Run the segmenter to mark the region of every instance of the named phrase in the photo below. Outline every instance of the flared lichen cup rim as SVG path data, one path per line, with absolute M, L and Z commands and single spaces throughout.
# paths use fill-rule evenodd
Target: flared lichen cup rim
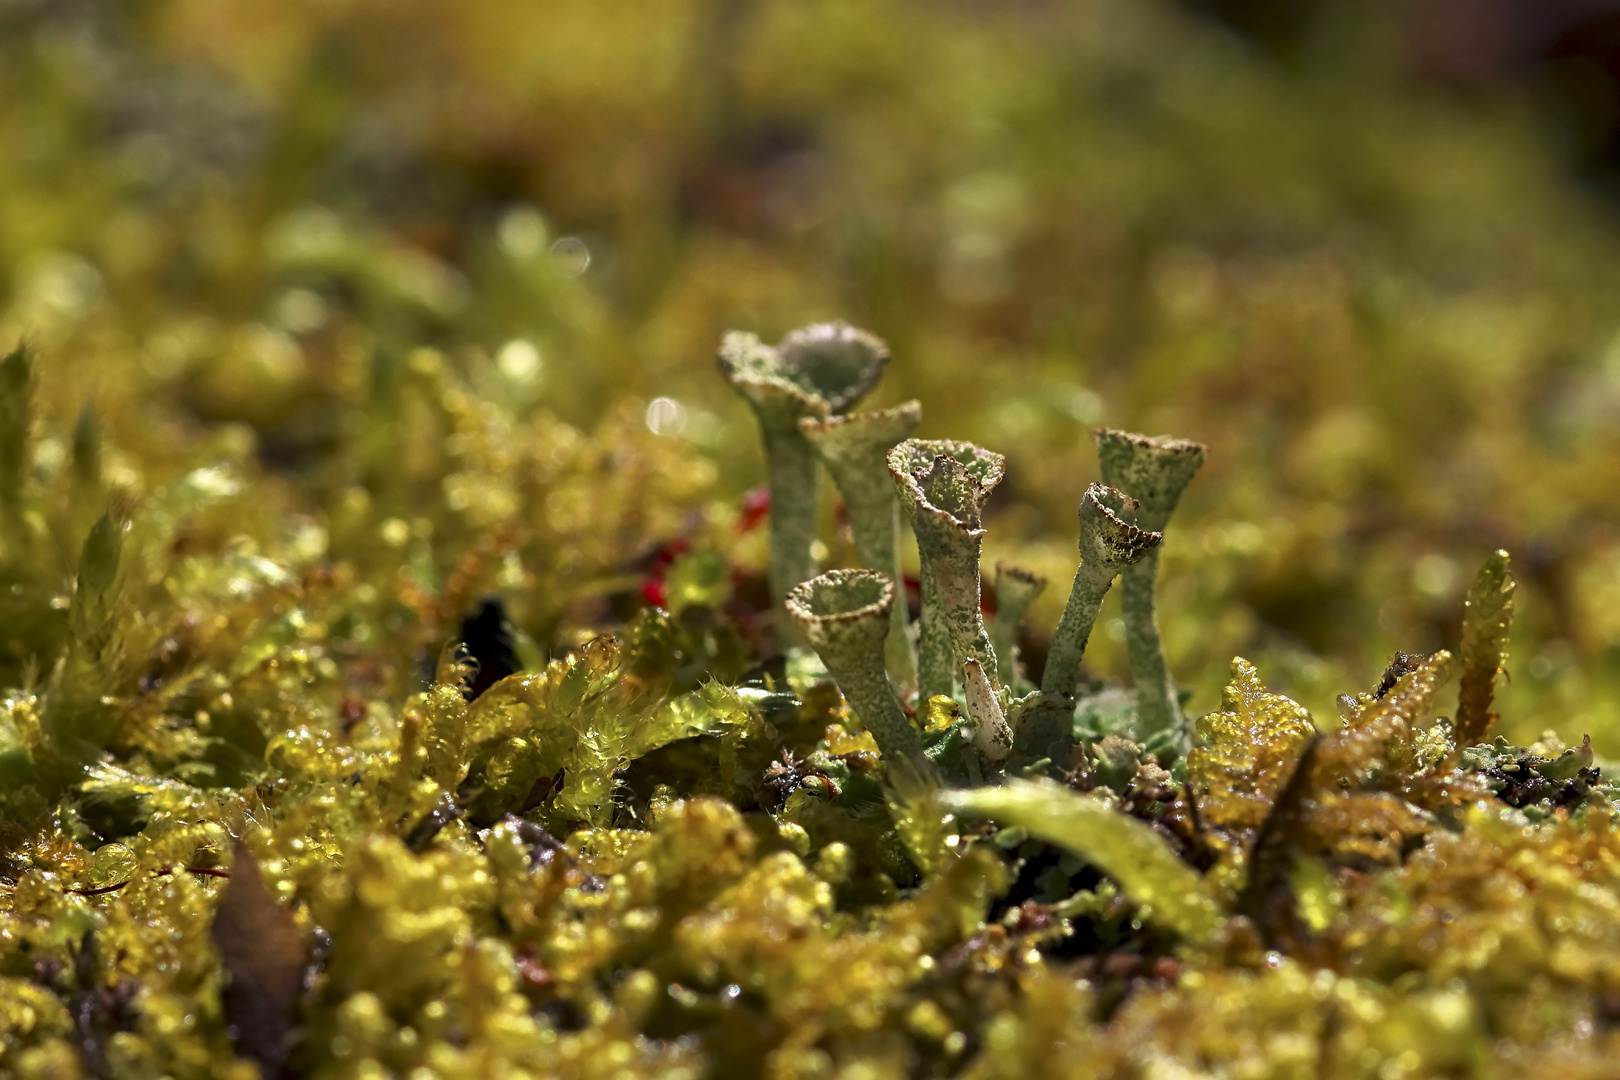
M 939 456 L 951 458 L 961 464 L 988 493 L 1003 479 L 1005 472 L 1005 456 L 968 441 L 910 438 L 901 442 L 888 453 L 887 461 L 890 472 L 898 479 L 907 479 L 919 470 L 931 467 Z
M 1208 449 L 1200 442 L 1169 436 L 1148 436 L 1116 429 L 1099 428 L 1094 431 L 1099 462 L 1105 483 L 1126 493 L 1138 501 L 1145 526 L 1160 527 L 1175 507 L 1182 493 L 1204 463 Z
M 1169 435 L 1149 436 L 1123 430 L 1099 427 L 1093 433 L 1099 441 L 1106 440 L 1117 445 L 1129 447 L 1133 453 L 1147 454 L 1166 460 L 1196 460 L 1200 465 L 1208 450 L 1204 444 L 1191 440 Z
M 1003 579 L 1020 587 L 1038 592 L 1044 589 L 1048 583 L 1047 577 L 1030 569 L 1003 561 L 998 561 L 995 566 L 995 579 L 999 586 Z
M 1114 488 L 1095 483 L 1089 485 L 1079 504 L 1079 546 L 1083 563 L 1116 572 L 1136 562 L 1163 543 L 1163 533 L 1141 528 L 1125 518 L 1133 515 L 1136 501 Z
M 867 569 L 844 569 L 830 571 L 801 583 L 790 589 L 784 604 L 790 615 L 810 630 L 870 621 L 881 623 L 885 629 L 894 603 L 895 587 L 889 576 L 879 571 Z
M 1005 457 L 969 442 L 907 439 L 891 450 L 887 458 L 889 470 L 896 483 L 906 509 L 914 518 L 937 517 L 964 531 L 982 534 L 982 511 L 990 493 L 1005 474 Z
M 723 338 L 717 356 L 722 376 L 759 411 L 768 429 L 774 426 L 790 427 L 803 417 L 824 417 L 830 412 L 831 405 L 816 392 L 781 373 L 774 348 L 763 343 L 752 333 L 731 330 Z
M 921 420 L 921 402 L 914 399 L 889 408 L 821 417 L 805 416 L 798 421 L 799 429 L 825 457 L 842 459 L 860 455 L 880 447 L 886 450 L 909 437 Z
M 1140 506 L 1139 501 L 1116 488 L 1110 487 L 1106 483 L 1094 482 L 1088 485 L 1082 497 L 1082 501 L 1088 496 L 1093 497 L 1097 503 L 1125 524 L 1134 525 Z
M 842 414 L 868 393 L 880 379 L 889 357 L 888 345 L 878 337 L 841 321 L 812 324 L 790 332 L 777 347 L 778 355 L 793 372 L 827 401 L 833 414 Z
M 765 345 L 753 332 L 731 331 L 723 336 L 717 357 L 723 377 L 757 405 L 795 408 L 800 417 L 820 418 L 843 413 L 868 393 L 881 377 L 889 355 L 887 345 L 873 335 L 841 322 L 815 324 L 792 331 L 776 346 Z

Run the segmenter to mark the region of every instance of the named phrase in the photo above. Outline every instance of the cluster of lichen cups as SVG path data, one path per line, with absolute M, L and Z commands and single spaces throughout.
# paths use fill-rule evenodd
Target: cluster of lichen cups
M 771 588 L 786 643 L 810 645 L 873 737 L 891 769 L 902 762 L 928 776 L 977 785 L 1062 770 L 1070 760 L 1081 661 L 1105 594 L 1122 574 L 1126 638 L 1137 699 L 1136 741 L 1165 762 L 1185 752 L 1189 739 L 1159 641 L 1154 615 L 1154 584 L 1164 527 L 1204 457 L 1197 443 L 1099 429 L 1095 436 L 1105 482 L 1090 484 L 1079 503 L 1079 562 L 1039 687 L 1026 683 L 1013 656 L 1019 622 L 1046 582 L 1028 571 L 1003 565 L 997 568 L 998 611 L 990 627 L 981 613 L 981 565 L 985 501 L 1004 474 L 1004 457 L 968 442 L 910 438 L 922 415 L 917 401 L 873 413 L 848 411 L 878 382 L 889 351 L 879 339 L 839 322 L 797 329 L 773 349 L 749 334 L 727 334 L 718 355 L 723 374 L 754 408 L 763 434 L 771 498 Z M 844 502 L 861 568 L 815 574 L 813 555 L 820 466 L 825 466 Z M 922 609 L 913 629 L 900 590 L 899 516 L 903 513 L 917 539 Z M 942 697 L 965 704 L 965 720 L 929 746 L 907 713 Z

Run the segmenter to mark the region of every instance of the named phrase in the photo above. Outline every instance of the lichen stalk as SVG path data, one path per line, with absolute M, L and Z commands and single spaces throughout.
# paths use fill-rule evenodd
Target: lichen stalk
M 770 497 L 771 542 L 769 572 L 772 600 L 779 603 L 793 586 L 814 576 L 816 571 L 813 549 L 818 523 L 818 462 L 814 450 L 796 429 L 765 428 L 762 432 L 767 462 L 767 480 Z
M 950 631 L 940 599 L 935 576 L 929 555 L 919 550 L 920 607 L 918 625 L 918 682 L 920 697 L 924 700 L 937 696 L 951 696 L 956 682 L 954 652 Z
M 1079 506 L 1079 547 L 1081 555 L 1066 606 L 1053 637 L 1042 681 L 1043 692 L 1073 695 L 1087 642 L 1103 601 L 1115 577 L 1130 566 L 1151 555 L 1163 541 L 1162 533 L 1145 531 L 1131 522 L 1137 511 L 1136 501 L 1118 491 L 1098 483 L 1089 486 Z
M 1093 483 L 1082 498 L 1078 512 L 1080 560 L 1063 613 L 1054 635 L 1042 678 L 1041 693 L 1024 701 L 1011 718 L 1015 739 L 1012 758 L 1016 765 L 1029 765 L 1041 760 L 1067 762 L 1072 743 L 1076 687 L 1081 662 L 1104 597 L 1121 569 L 1144 557 L 1162 542 L 1162 534 L 1146 532 L 1133 525 L 1137 503 L 1113 488 Z
M 1004 458 L 970 443 L 908 439 L 889 453 L 888 464 L 903 506 L 916 534 L 924 576 L 922 636 L 918 648 L 924 696 L 953 693 L 958 667 L 970 658 L 979 661 L 993 688 L 1000 689 L 999 666 L 982 617 L 979 563 L 983 537 L 982 508 L 990 492 L 1004 473 Z
M 798 625 L 890 764 L 899 760 L 920 768 L 926 767 L 921 738 L 910 723 L 889 682 L 884 664 L 884 646 L 896 593 L 892 579 L 877 570 L 834 570 L 793 587 L 783 608 Z
M 1121 591 L 1128 654 L 1137 696 L 1139 739 L 1171 757 L 1184 753 L 1189 742 L 1187 727 L 1165 659 L 1155 616 L 1154 594 L 1158 565 L 1157 547 L 1122 572 Z M 1147 531 L 1162 532 L 1186 487 L 1204 461 L 1206 447 L 1194 442 L 1166 437 L 1151 437 L 1101 428 L 1096 433 L 1099 461 L 1104 482 L 1138 501 L 1137 526 Z
M 910 401 L 890 409 L 822 419 L 804 417 L 797 426 L 818 455 L 844 500 L 858 559 L 863 567 L 883 571 L 895 582 L 903 582 L 898 541 L 900 508 L 886 462 L 888 451 L 912 434 L 921 418 L 921 403 Z M 886 653 L 890 675 L 901 687 L 917 686 L 917 660 L 907 633 L 907 611 L 903 601 L 893 605 Z
M 722 376 L 751 404 L 760 425 L 766 454 L 771 504 L 771 592 L 778 612 L 790 589 L 816 572 L 811 551 L 815 539 L 819 475 L 816 456 L 797 426 L 801 418 L 823 419 L 846 411 L 875 385 L 889 354 L 881 340 L 840 322 L 812 325 L 790 333 L 775 348 L 763 344 L 755 335 L 733 331 L 724 336 L 717 356 Z M 785 616 L 777 624 L 790 641 L 797 630 Z

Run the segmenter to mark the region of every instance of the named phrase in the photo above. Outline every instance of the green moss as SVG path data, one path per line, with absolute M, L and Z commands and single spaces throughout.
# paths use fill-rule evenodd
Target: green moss
M 947 13 L 914 2 L 647 6 L 633 35 L 617 10 L 564 0 L 537 17 L 509 6 L 291 4 L 240 23 L 167 2 L 112 17 L 5 12 L 28 31 L 0 34 L 0 425 L 0 1077 L 720 1077 L 1607 1076 L 1620 1045 L 1620 791 L 1599 751 L 1615 736 L 1612 367 L 1614 235 L 1553 173 L 1514 112 L 1405 90 L 1338 33 L 1332 75 L 1274 71 L 1153 2 Z M 894 343 L 833 323 L 767 347 L 741 332 L 721 352 L 772 445 L 712 370 L 714 344 L 730 324 L 774 332 L 844 310 Z M 914 562 L 875 459 L 918 421 L 893 393 L 927 400 L 928 438 L 901 443 L 900 500 L 927 545 Z M 1178 508 L 1200 445 L 1085 430 L 1101 421 L 1195 433 L 1211 459 Z M 1464 596 L 1469 542 L 1503 543 Z M 845 501 L 850 530 L 823 508 L 822 463 Z M 921 621 L 908 620 L 905 576 L 920 569 Z M 774 484 L 763 526 L 747 488 Z M 1010 562 L 983 591 L 981 557 Z
M 6 548 L 7 572 L 28 591 L 59 592 L 61 633 L 39 639 L 0 720 L 6 858 L 0 890 L 0 1067 L 16 1074 L 247 1076 L 255 1066 L 337 1078 L 428 1069 L 437 1074 L 827 1075 L 849 1068 L 992 1076 L 1058 1060 L 1079 1075 L 1135 1075 L 1156 1060 L 1212 1061 L 1353 1075 L 1370 1061 L 1469 1074 L 1604 1044 L 1619 955 L 1617 802 L 1589 747 L 1461 745 L 1438 708 L 1449 657 L 1403 658 L 1375 693 L 1347 696 L 1343 721 L 1322 728 L 1244 662 L 1175 774 L 1160 767 L 1136 702 L 1108 687 L 1012 696 L 1032 681 L 1009 654 L 992 684 L 971 653 L 990 649 L 977 622 L 946 619 L 966 660 L 964 697 L 921 700 L 883 674 L 893 589 L 881 571 L 837 571 L 796 588 L 789 608 L 850 694 L 857 717 L 807 652 L 762 665 L 748 644 L 768 617 L 731 590 L 726 567 L 748 534 L 701 529 L 658 579 L 674 601 L 525 669 L 479 681 L 481 659 L 523 667 L 531 633 L 516 625 L 510 656 L 459 644 L 458 612 L 487 591 L 582 588 L 561 567 L 628 565 L 659 506 L 625 502 L 619 533 L 605 532 L 598 444 L 542 415 L 516 421 L 425 355 L 412 364 L 448 434 L 422 464 L 516 489 L 545 469 L 548 498 L 485 521 L 444 482 L 430 513 L 407 520 L 355 495 L 311 522 L 248 459 L 154 464 L 128 514 L 89 521 L 77 566 L 59 567 L 35 541 Z M 1049 780 L 1000 779 L 1006 746 L 1030 718 L 1066 725 L 1076 752 L 1017 766 Z M 617 428 L 614 473 L 682 477 L 697 465 Z M 82 469 L 32 467 L 19 492 L 24 522 L 83 485 Z M 598 552 L 551 552 L 545 587 L 524 562 L 533 545 L 593 529 Z M 1492 715 L 1490 659 L 1461 685 L 1471 715 Z M 1101 548 L 1087 556 L 1099 592 L 1118 569 Z M 1504 641 L 1512 608 L 1499 606 L 1489 640 Z M 597 499 L 570 503 L 567 492 L 590 477 Z M 390 406 L 365 422 L 396 423 Z

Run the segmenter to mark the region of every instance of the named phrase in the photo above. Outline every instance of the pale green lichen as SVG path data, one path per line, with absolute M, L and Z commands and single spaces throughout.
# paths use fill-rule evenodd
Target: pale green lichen
M 885 657 L 897 597 L 887 573 L 842 569 L 798 584 L 784 607 L 823 662 L 758 667 L 722 613 L 729 570 L 708 548 L 674 555 L 661 579 L 669 609 L 644 608 L 615 636 L 596 635 L 475 689 L 476 658 L 451 642 L 426 687 L 412 686 L 423 649 L 454 626 L 418 630 L 408 651 L 381 630 L 402 611 L 442 621 L 498 571 L 500 549 L 475 539 L 453 563 L 435 566 L 426 528 L 372 519 L 382 545 L 345 539 L 369 511 L 356 499 L 329 520 L 348 569 L 297 561 L 298 540 L 252 522 L 252 493 L 221 467 L 192 467 L 133 507 L 85 519 L 79 558 L 52 583 L 27 546 L 5 549 L 22 600 L 56 591 L 55 661 L 7 697 L 0 730 L 8 852 L 0 894 L 1 1065 L 19 1074 L 246 1075 L 251 1063 L 332 1077 L 394 1072 L 579 1074 L 600 1060 L 632 1075 L 797 1074 L 893 1060 L 935 1075 L 990 1075 L 1023 1059 L 1006 1038 L 1086 1043 L 1095 1075 L 1129 1075 L 1121 1024 L 1166 1055 L 1241 1044 L 1247 1030 L 1222 1009 L 1290 1001 L 1296 968 L 1367 1000 L 1505 1025 L 1517 989 L 1501 990 L 1503 958 L 1459 967 L 1505 919 L 1540 928 L 1579 922 L 1583 956 L 1620 957 L 1598 914 L 1612 885 L 1545 876 L 1539 867 L 1613 862 L 1613 795 L 1589 746 L 1468 746 L 1434 710 L 1448 656 L 1404 661 L 1379 693 L 1351 697 L 1343 728 L 1318 735 L 1307 714 L 1238 660 L 1222 711 L 1200 720 L 1182 781 L 1162 767 L 1141 711 L 1114 689 L 1079 688 L 1075 672 L 1109 580 L 1159 539 L 1131 522 L 1129 497 L 1094 484 L 1081 504 L 1080 570 L 1047 659 L 1045 690 L 1014 699 L 1015 657 L 988 644 L 977 600 L 983 500 L 1002 462 L 966 443 L 898 445 L 931 561 L 952 560 L 932 590 L 963 696 L 926 698 L 912 720 Z M 443 367 L 426 355 L 413 362 L 413 390 L 461 435 L 462 464 L 498 486 L 513 453 Z M 1573 1030 L 1583 1001 L 1612 991 L 1605 966 L 1560 952 L 1550 936 L 1514 946 L 1511 963 L 1560 981 L 1529 1040 Z M 1385 1040 L 1451 1069 L 1457 1059 L 1369 1012 L 1316 1014 L 1299 1051 L 1315 1062 L 1347 1061 L 1342 1029 Z M 244 517 L 265 545 L 176 543 L 180 515 L 194 538 Z M 1034 582 L 1002 572 L 1003 640 L 1023 615 Z M 580 454 L 581 503 L 619 491 Z M 57 491 L 86 491 L 89 471 L 64 460 Z M 527 469 L 557 452 L 545 426 L 523 436 L 540 441 Z M 1502 896 L 1479 884 L 1506 876 L 1537 884 Z M 1448 950 L 1406 983 L 1432 937 Z M 18 495 L 32 514 L 44 495 L 31 477 Z M 357 586 L 390 582 L 389 608 Z M 222 900 L 223 876 L 245 890 Z
M 0 382 L 0 1076 L 238 1078 L 275 1072 L 231 999 L 256 974 L 223 932 L 242 910 L 225 885 L 258 869 L 275 914 L 247 920 L 298 987 L 291 1072 L 325 1077 L 1378 1077 L 1611 1076 L 1620 1047 L 1620 887 L 1611 768 L 1579 735 L 1613 739 L 1620 568 L 1610 520 L 1615 236 L 1533 131 L 1534 111 L 1434 93 L 1394 60 L 1388 5 L 1305 5 L 1306 50 L 1280 66 L 1180 4 L 1116 2 L 937 11 L 918 3 L 713 6 L 687 0 L 623 10 L 570 0 L 558 5 L 255 5 L 5 5 L 0 113 L 0 334 L 29 339 Z M 936 430 L 993 434 L 1019 472 L 990 537 L 1010 559 L 1066 572 L 1048 529 L 1073 511 L 1076 425 L 1104 415 L 1204 432 L 1225 464 L 1172 558 L 1159 609 L 1190 709 L 1213 702 L 1214 664 L 1256 647 L 1270 676 L 1313 700 L 1349 690 L 1346 720 L 1309 716 L 1250 668 L 1177 765 L 1149 747 L 1111 635 L 1058 715 L 1072 748 L 1020 761 L 1104 808 L 1097 835 L 1140 821 L 1234 911 L 1204 945 L 1176 933 L 1099 867 L 1008 822 L 953 817 L 934 788 L 900 790 L 877 745 L 812 656 L 773 659 L 761 535 L 732 528 L 749 461 L 700 363 L 725 318 L 767 324 L 854 304 L 899 345 L 902 392 L 927 393 Z M 1378 682 L 1375 651 L 1452 643 L 1459 572 L 1445 538 L 1482 535 L 1536 551 L 1512 652 L 1460 645 L 1456 726 L 1424 655 Z M 953 784 L 967 783 L 965 696 L 916 700 L 918 736 Z M 456 651 L 465 617 L 498 597 L 512 652 Z M 101 515 L 127 524 L 110 590 L 81 555 Z M 1003 690 L 1026 691 L 999 622 L 990 627 Z M 1022 634 L 1038 667 L 1055 609 Z M 1460 745 L 1496 709 L 1507 737 Z
M 923 765 L 922 744 L 891 688 L 885 668 L 884 650 L 895 593 L 892 580 L 877 570 L 832 571 L 793 588 L 785 606 L 878 743 L 889 759 Z
M 1003 457 L 967 442 L 912 440 L 903 441 L 888 454 L 888 467 L 903 507 L 916 535 L 922 571 L 922 610 L 920 622 L 919 666 L 923 697 L 953 693 L 960 667 L 969 658 L 979 661 L 994 688 L 1000 686 L 998 666 L 982 617 L 980 554 L 983 536 L 982 515 L 984 503 L 1005 472 Z
M 846 507 L 858 559 L 863 567 L 884 572 L 895 582 L 903 582 L 899 544 L 900 508 L 886 463 L 889 450 L 912 435 L 921 419 L 921 404 L 913 400 L 885 410 L 824 418 L 804 417 L 799 420 L 800 430 L 813 446 L 841 494 Z M 894 603 L 891 630 L 886 649 L 890 672 L 902 688 L 917 685 L 916 655 L 908 637 L 906 603 Z
M 811 550 L 817 526 L 818 478 L 817 457 L 799 427 L 800 419 L 823 419 L 846 412 L 878 382 L 889 351 L 879 339 L 840 322 L 808 326 L 790 333 L 775 347 L 767 346 L 751 333 L 731 332 L 723 339 L 718 354 L 722 375 L 753 406 L 763 437 L 768 468 L 772 529 L 771 586 L 773 599 L 780 604 L 792 587 L 815 574 Z
M 82 525 L 79 557 L 61 570 L 8 546 L 16 597 L 61 596 L 36 643 L 56 659 L 18 677 L 0 712 L 4 864 L 0 866 L 0 1067 L 16 1076 L 249 1076 L 284 1059 L 296 1075 L 813 1075 L 890 1068 L 927 1075 L 1023 1075 L 1036 1066 L 1103 1078 L 1240 1058 L 1355 1075 L 1372 1045 L 1441 1071 L 1483 1076 L 1510 1058 L 1589 1038 L 1606 1047 L 1597 1008 L 1617 987 L 1615 793 L 1588 746 L 1463 746 L 1434 710 L 1447 655 L 1405 664 L 1383 693 L 1355 697 L 1342 728 L 1317 734 L 1306 712 L 1238 660 L 1221 711 L 1200 721 L 1183 783 L 1143 743 L 1138 711 L 1116 688 L 1010 697 L 1011 655 L 996 688 L 964 635 L 963 701 L 936 696 L 909 717 L 884 662 L 896 589 L 883 572 L 841 569 L 797 585 L 785 608 L 823 660 L 777 668 L 738 643 L 714 561 L 700 549 L 674 557 L 665 578 L 673 610 L 644 607 L 613 636 L 593 635 L 482 686 L 452 617 L 503 571 L 500 548 L 475 539 L 442 567 L 423 537 L 350 499 L 327 520 L 342 563 L 299 555 L 306 534 L 254 515 L 257 494 L 225 468 L 187 464 L 144 499 Z M 463 433 L 461 467 L 496 488 L 510 468 L 540 469 L 564 443 L 545 420 L 479 444 L 476 406 L 446 373 L 423 360 L 417 376 Z M 612 472 L 578 449 L 553 494 L 641 512 L 642 476 L 685 476 L 620 427 Z M 1093 487 L 1082 510 L 1081 571 L 1100 576 L 1152 541 L 1127 521 L 1124 497 Z M 1018 756 L 1032 708 L 1046 704 L 1080 743 L 1066 756 Z M 931 505 L 984 487 L 959 458 L 932 457 L 917 485 Z M 47 490 L 34 473 L 20 494 L 27 512 L 84 483 L 66 461 Z M 555 518 L 507 525 L 509 549 L 546 553 Z M 580 565 L 622 566 L 619 548 L 596 563 L 538 562 L 560 590 Z M 454 544 L 460 511 L 443 511 L 432 542 Z M 999 460 L 967 447 L 961 454 L 999 479 Z M 1065 781 L 1008 779 L 1021 768 Z
M 1144 531 L 1132 524 L 1136 503 L 1113 489 L 1093 483 L 1082 498 L 1079 510 L 1079 544 L 1081 557 L 1061 619 L 1053 633 L 1039 694 L 1020 708 L 1015 759 L 1025 765 L 1041 760 L 1067 762 L 1073 741 L 1074 698 L 1082 657 L 1103 601 L 1113 581 L 1120 571 L 1146 556 L 1162 542 L 1162 534 Z
M 1166 664 L 1154 612 L 1154 595 L 1159 563 L 1158 550 L 1153 550 L 1122 572 L 1122 588 L 1126 640 L 1139 709 L 1141 738 L 1171 756 L 1186 752 L 1187 735 L 1178 697 Z M 1163 532 L 1184 490 L 1203 463 L 1206 448 L 1195 442 L 1167 437 L 1156 438 L 1102 428 L 1095 434 L 1103 482 L 1138 501 L 1136 525 L 1147 532 Z

